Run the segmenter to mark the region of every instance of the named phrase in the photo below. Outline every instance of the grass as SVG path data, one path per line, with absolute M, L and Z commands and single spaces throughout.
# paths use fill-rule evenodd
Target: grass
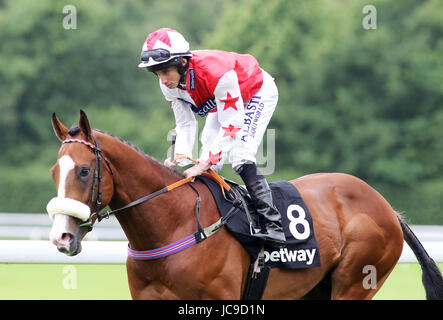
M 77 264 L 73 265 L 55 264 L 0 264 L 0 299 L 21 299 L 25 300 L 30 299 L 95 299 L 103 300 L 122 299 L 131 299 L 127 282 L 126 269 L 126 265 Z
M 418 263 L 401 263 L 396 266 L 374 298 L 377 300 L 425 300 L 425 291 L 422 282 L 422 274 L 421 269 Z M 443 270 L 443 263 L 439 263 L 440 270 Z
M 52 264 L 0 264 L 0 299 L 44 299 L 97 299 L 101 300 L 130 299 L 125 265 L 105 265 L 93 264 L 89 265 L 81 264 L 72 265 Z M 388 299 L 397 300 L 424 299 L 425 295 L 421 280 L 421 271 L 418 264 L 398 264 L 375 297 L 380 300 Z M 443 262 L 438 265 L 443 270 Z

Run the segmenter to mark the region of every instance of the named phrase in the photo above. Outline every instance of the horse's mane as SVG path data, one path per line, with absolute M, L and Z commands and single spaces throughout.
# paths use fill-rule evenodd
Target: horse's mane
M 127 141 L 121 138 L 111 134 L 103 131 L 95 128 L 92 130 L 111 137 L 116 139 L 135 150 L 136 151 L 141 155 L 146 158 L 158 164 L 165 169 L 176 175 L 179 179 L 184 178 L 183 174 L 175 170 L 164 165 L 156 159 L 142 151 L 141 149 L 130 142 Z M 68 134 L 72 137 L 73 137 L 78 134 L 81 130 L 78 126 L 73 126 L 69 129 Z
M 145 157 L 147 157 L 156 162 L 161 163 L 155 159 L 142 151 L 142 150 L 135 145 L 121 138 L 111 134 L 95 128 L 93 130 L 103 134 L 107 135 L 116 139 L 123 143 L 132 148 Z

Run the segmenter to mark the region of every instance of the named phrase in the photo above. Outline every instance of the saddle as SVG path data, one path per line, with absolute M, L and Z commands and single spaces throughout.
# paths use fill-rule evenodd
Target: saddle
M 296 187 L 287 181 L 282 180 L 269 183 L 272 194 L 274 204 L 280 212 L 287 245 L 283 248 L 274 246 L 270 243 L 266 243 L 262 238 L 253 236 L 264 224 L 258 215 L 250 214 L 254 209 L 254 204 L 246 188 L 217 174 L 210 169 L 196 178 L 205 184 L 211 192 L 222 217 L 218 222 L 204 230 L 201 226 L 199 220 L 199 200 L 197 201 L 196 214 L 198 231 L 194 234 L 198 243 L 213 234 L 220 228 L 225 225 L 229 231 L 242 245 L 250 255 L 251 261 L 246 287 L 243 296 L 243 300 L 257 300 L 261 298 L 265 288 L 270 269 L 274 267 L 294 269 L 310 268 L 320 266 L 320 255 L 315 237 L 312 218 L 307 206 Z M 199 162 L 183 155 L 181 156 L 195 163 Z
M 280 268 L 297 269 L 308 268 L 320 266 L 320 256 L 314 233 L 312 218 L 308 209 L 299 192 L 291 183 L 282 180 L 269 183 L 272 192 L 274 203 L 281 214 L 283 227 L 287 241 L 286 245 L 282 248 L 276 247 L 253 235 L 259 230 L 263 223 L 257 215 L 253 214 L 254 208 L 254 202 L 250 197 L 245 187 L 227 179 L 221 177 L 211 170 L 209 172 L 197 177 L 196 180 L 203 182 L 211 192 L 221 215 L 225 225 L 231 234 L 239 241 L 249 254 L 251 259 L 248 280 L 244 294 L 243 299 L 252 300 L 260 299 L 265 288 L 270 269 L 276 267 Z

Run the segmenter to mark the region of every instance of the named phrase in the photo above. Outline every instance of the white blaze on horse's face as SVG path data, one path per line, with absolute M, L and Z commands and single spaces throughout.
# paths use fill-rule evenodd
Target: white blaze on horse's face
M 49 236 L 51 241 L 55 244 L 60 251 L 70 255 L 76 255 L 81 249 L 81 247 L 78 235 L 78 225 L 73 217 L 84 221 L 88 219 L 90 214 L 90 208 L 85 204 L 77 200 L 66 198 L 68 177 L 75 167 L 75 163 L 70 156 L 64 155 L 58 160 L 59 172 L 59 181 L 57 197 L 51 199 L 47 206 L 48 213 L 53 223 Z
M 67 178 L 68 178 L 70 172 L 75 168 L 75 164 L 71 157 L 67 155 L 63 155 L 58 161 L 59 169 L 59 180 L 58 193 L 57 197 L 51 199 L 47 206 L 47 211 L 51 219 L 53 222 L 56 215 L 66 215 L 74 217 L 80 219 L 81 221 L 85 221 L 89 218 L 90 214 L 90 208 L 85 204 L 77 200 L 71 198 L 67 198 L 66 195 Z
M 61 198 L 65 198 L 66 192 L 66 180 L 69 173 L 75 166 L 75 164 L 71 157 L 67 155 L 63 155 L 59 160 L 60 177 L 58 191 L 58 197 Z

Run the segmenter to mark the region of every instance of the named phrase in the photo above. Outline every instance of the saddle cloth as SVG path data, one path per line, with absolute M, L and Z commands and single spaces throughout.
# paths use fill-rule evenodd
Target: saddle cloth
M 286 245 L 281 248 L 275 247 L 252 235 L 249 221 L 246 212 L 240 209 L 227 219 L 226 227 L 230 232 L 243 246 L 247 251 L 251 257 L 251 261 L 255 261 L 264 244 L 264 254 L 265 266 L 272 267 L 295 269 L 309 268 L 313 267 L 320 266 L 320 255 L 314 233 L 312 218 L 310 213 L 305 203 L 297 189 L 291 183 L 281 180 L 269 184 L 272 192 L 274 204 L 281 214 L 284 232 L 287 240 Z M 201 176 L 196 177 L 205 184 L 210 190 L 214 198 L 222 217 L 225 217 L 228 212 L 232 207 L 232 203 L 223 196 L 220 186 L 214 180 Z M 245 197 L 251 216 L 255 216 L 253 209 L 253 203 L 249 196 Z M 233 184 L 243 189 L 244 193 L 247 193 L 246 189 L 237 185 Z

